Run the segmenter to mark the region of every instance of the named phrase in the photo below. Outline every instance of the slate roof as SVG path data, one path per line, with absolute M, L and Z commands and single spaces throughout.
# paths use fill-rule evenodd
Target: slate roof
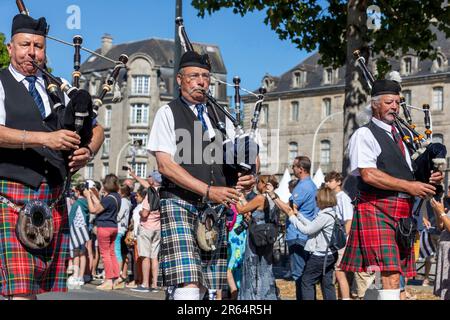
M 144 40 L 113 45 L 111 49 L 106 54 L 107 57 L 112 59 L 117 60 L 121 54 L 126 54 L 129 56 L 136 53 L 142 53 L 147 54 L 152 57 L 156 64 L 162 67 L 173 68 L 174 66 L 174 40 L 152 38 Z M 226 74 L 227 72 L 218 46 L 210 44 L 193 43 L 194 47 L 197 52 L 207 52 L 210 58 L 213 72 L 215 73 Z M 97 57 L 94 59 L 92 54 L 81 66 L 81 72 L 86 73 L 94 71 L 100 71 L 109 69 L 113 67 L 112 63 Z M 97 49 L 96 52 L 100 53 L 102 49 Z
M 270 93 L 279 93 L 288 91 L 314 89 L 341 86 L 345 85 L 345 66 L 338 69 L 338 79 L 331 84 L 323 84 L 324 67 L 318 64 L 320 58 L 320 54 L 316 52 L 280 76 L 266 75 L 274 80 L 274 85 L 270 91 Z M 402 76 L 403 81 L 408 80 L 408 77 L 414 77 L 432 74 L 431 68 L 433 61 L 429 59 L 421 61 L 419 59 L 417 71 L 409 76 Z M 444 55 L 446 59 L 450 58 L 450 41 L 446 37 L 444 33 L 436 31 L 437 38 L 436 42 L 440 48 L 440 52 Z M 293 72 L 297 70 L 303 70 L 307 72 L 306 80 L 306 84 L 299 88 L 293 88 L 292 80 L 293 78 Z M 389 61 L 392 67 L 392 70 L 399 71 L 400 69 L 400 59 L 390 58 Z M 410 54 L 415 55 L 411 51 Z

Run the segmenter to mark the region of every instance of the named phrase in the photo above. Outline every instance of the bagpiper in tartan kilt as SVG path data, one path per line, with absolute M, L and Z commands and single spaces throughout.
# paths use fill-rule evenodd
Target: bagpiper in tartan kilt
M 392 196 L 380 195 L 373 193 L 360 192 L 345 252 L 341 262 L 340 267 L 343 271 L 362 272 L 376 271 L 385 272 L 391 271 L 400 273 L 406 277 L 411 277 L 416 276 L 414 248 L 410 247 L 401 252 L 396 242 L 395 231 L 398 219 L 412 216 L 413 198 L 401 198 Z
M 227 245 L 225 216 L 223 215 L 219 221 L 219 246 L 215 251 L 207 252 L 200 249 L 197 243 L 195 232 L 195 227 L 198 217 L 198 213 L 201 208 L 181 199 L 161 199 L 161 248 L 160 253 L 159 286 L 178 286 L 184 283 L 190 283 L 197 282 L 206 288 L 218 290 L 224 288 L 227 283 L 227 278 L 226 274 L 227 266 Z
M 33 295 L 48 292 L 66 292 L 66 270 L 69 252 L 69 234 L 68 217 L 64 200 L 52 209 L 54 234 L 53 239 L 48 247 L 41 250 L 28 250 L 18 241 L 15 230 L 19 214 L 5 204 L 0 204 L 0 292 L 2 296 L 25 295 Z M 41 200 L 48 204 L 57 199 L 63 188 L 50 188 L 48 184 L 43 182 L 37 191 L 20 183 L 0 180 L 0 194 L 17 205 L 22 205 L 33 199 Z

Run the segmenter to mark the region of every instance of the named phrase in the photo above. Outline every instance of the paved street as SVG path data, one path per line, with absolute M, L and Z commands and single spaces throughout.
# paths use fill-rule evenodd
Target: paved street
M 118 290 L 109 291 L 105 291 L 97 290 L 95 285 L 90 284 L 86 284 L 79 289 L 69 290 L 69 293 L 51 293 L 39 295 L 38 298 L 40 300 L 164 300 L 164 293 L 163 291 L 156 293 L 142 293 L 134 292 L 127 288 Z

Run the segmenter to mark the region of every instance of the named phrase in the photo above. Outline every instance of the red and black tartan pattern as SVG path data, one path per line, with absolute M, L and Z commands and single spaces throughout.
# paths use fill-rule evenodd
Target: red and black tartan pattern
M 374 194 L 364 193 L 360 193 L 359 202 L 355 211 L 350 233 L 345 252 L 341 262 L 340 267 L 343 271 L 362 272 L 375 271 L 397 271 L 407 277 L 412 277 L 416 275 L 414 248 L 404 249 L 400 257 L 400 250 L 396 242 L 395 233 L 396 226 L 399 219 L 412 215 L 413 199 L 408 199 L 393 197 L 384 197 Z
M 66 273 L 69 251 L 69 232 L 68 217 L 64 200 L 60 205 L 53 208 L 54 234 L 53 239 L 49 246 L 42 250 L 27 250 L 17 239 L 15 231 L 18 215 L 15 211 L 4 204 L 0 204 L 0 292 L 3 296 L 40 294 L 47 292 L 67 292 Z M 0 193 L 17 205 L 22 205 L 33 199 L 41 200 L 49 204 L 59 196 L 63 188 L 56 188 L 50 189 L 46 183 L 42 183 L 38 191 L 18 183 L 0 180 Z
M 205 252 L 198 247 L 195 232 L 195 225 L 197 222 L 198 212 L 198 208 L 188 202 L 178 199 L 161 199 L 161 229 L 160 260 L 159 277 L 158 281 L 160 286 L 177 286 L 184 283 L 188 283 L 197 282 L 207 288 L 214 289 L 221 289 L 225 287 L 227 283 L 227 239 L 225 219 L 223 215 L 219 223 L 219 244 L 218 249 L 213 252 Z

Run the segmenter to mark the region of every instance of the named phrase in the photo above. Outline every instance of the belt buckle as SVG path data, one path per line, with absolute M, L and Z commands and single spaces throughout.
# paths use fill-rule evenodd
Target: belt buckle
M 408 193 L 398 192 L 397 197 L 405 199 L 407 199 L 411 198 L 411 195 L 407 194 Z

